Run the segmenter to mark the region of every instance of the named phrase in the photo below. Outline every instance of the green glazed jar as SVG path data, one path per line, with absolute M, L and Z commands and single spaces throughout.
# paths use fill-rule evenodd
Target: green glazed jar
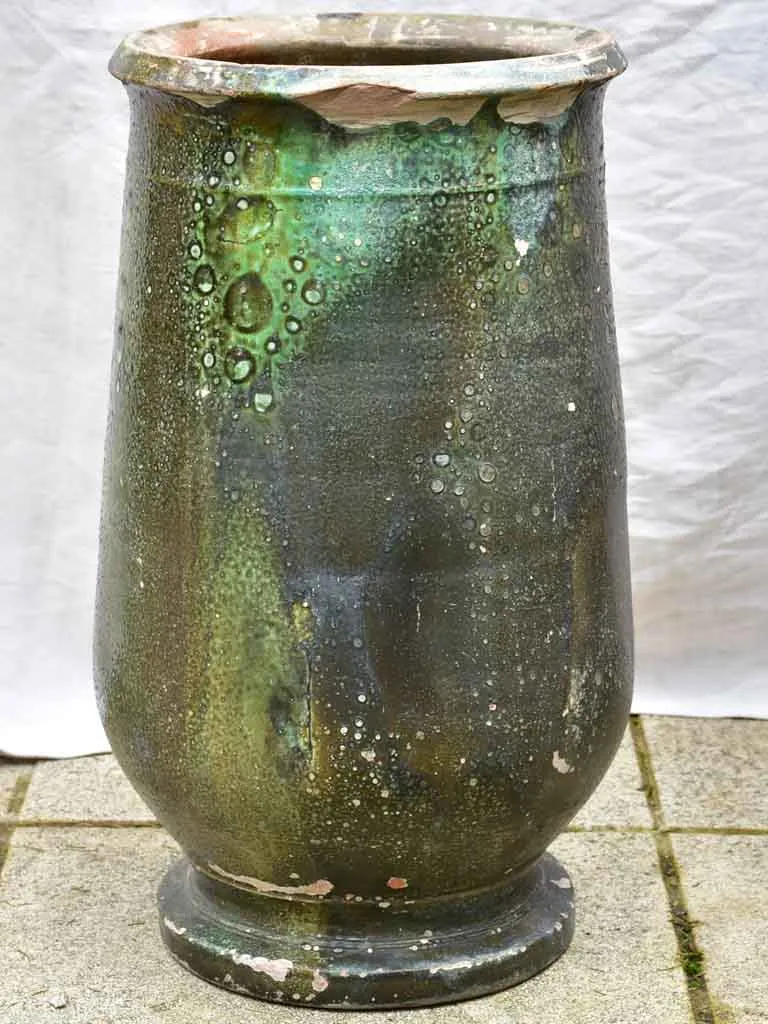
M 546 847 L 588 798 L 609 764 L 626 723 L 631 690 L 631 618 L 625 506 L 625 453 L 604 209 L 601 113 L 604 85 L 625 66 L 613 39 L 596 30 L 504 18 L 347 15 L 209 20 L 139 33 L 121 44 L 110 69 L 128 85 L 132 116 L 103 510 L 95 647 L 97 689 L 107 734 L 128 777 L 186 853 L 160 887 L 162 934 L 173 955 L 211 982 L 262 998 L 334 1007 L 392 1007 L 454 1000 L 509 986 L 544 968 L 568 946 L 574 923 L 571 881 Z

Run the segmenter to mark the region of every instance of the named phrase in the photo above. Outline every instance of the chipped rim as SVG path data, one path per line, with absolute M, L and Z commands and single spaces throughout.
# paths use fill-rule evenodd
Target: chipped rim
M 243 17 L 213 18 L 173 24 L 131 34 L 119 46 L 108 65 L 112 74 L 123 82 L 187 97 L 201 103 L 220 103 L 227 99 L 257 96 L 298 100 L 350 87 L 370 86 L 405 92 L 412 101 L 443 97 L 501 96 L 597 85 L 622 73 L 627 61 L 613 37 L 604 30 L 563 23 L 521 19 L 455 15 L 416 15 L 355 13 L 280 17 Z M 509 51 L 509 58 L 375 65 L 248 63 L 212 58 L 204 54 L 256 46 L 279 56 L 281 47 L 307 46 L 316 43 L 363 49 L 397 48 L 428 54 L 432 47 L 455 49 L 470 58 L 474 51 Z

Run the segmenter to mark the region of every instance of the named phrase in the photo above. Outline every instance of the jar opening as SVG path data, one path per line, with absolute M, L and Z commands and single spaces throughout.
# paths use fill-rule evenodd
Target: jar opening
M 384 45 L 369 47 L 350 47 L 315 40 L 310 46 L 299 44 L 266 46 L 255 39 L 253 42 L 243 41 L 210 49 L 200 48 L 187 55 L 196 58 L 248 65 L 287 65 L 300 67 L 317 66 L 394 66 L 467 63 L 479 61 L 506 60 L 531 56 L 531 51 L 521 46 L 515 51 L 508 48 L 473 46 L 469 44 L 450 46 L 424 46 L 416 48 L 412 46 Z

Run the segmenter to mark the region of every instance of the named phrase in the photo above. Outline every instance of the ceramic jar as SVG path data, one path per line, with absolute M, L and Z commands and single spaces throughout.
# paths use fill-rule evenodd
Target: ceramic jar
M 613 39 L 598 30 L 498 18 L 345 15 L 209 20 L 139 33 L 122 43 L 110 68 L 128 86 L 132 115 L 104 493 L 95 649 L 97 688 L 105 726 L 123 770 L 186 854 L 167 874 L 160 892 L 162 934 L 172 953 L 196 973 L 232 990 L 292 1004 L 378 1008 L 441 1002 L 499 989 L 540 971 L 567 947 L 574 925 L 572 883 L 547 846 L 591 794 L 611 760 L 625 725 L 631 688 L 631 621 L 625 502 L 625 452 L 605 220 L 601 118 L 604 84 L 625 66 Z

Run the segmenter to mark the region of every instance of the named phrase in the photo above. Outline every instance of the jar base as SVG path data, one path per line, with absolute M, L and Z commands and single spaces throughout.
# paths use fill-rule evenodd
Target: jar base
M 283 1004 L 359 1010 L 433 1005 L 481 996 L 520 983 L 547 967 L 568 948 L 574 929 L 573 889 L 567 873 L 553 855 L 545 854 L 521 876 L 498 887 L 452 897 L 406 901 L 401 896 L 377 902 L 285 898 L 249 892 L 206 876 L 185 859 L 172 864 L 159 889 L 161 936 L 173 956 L 197 976 L 231 991 Z

